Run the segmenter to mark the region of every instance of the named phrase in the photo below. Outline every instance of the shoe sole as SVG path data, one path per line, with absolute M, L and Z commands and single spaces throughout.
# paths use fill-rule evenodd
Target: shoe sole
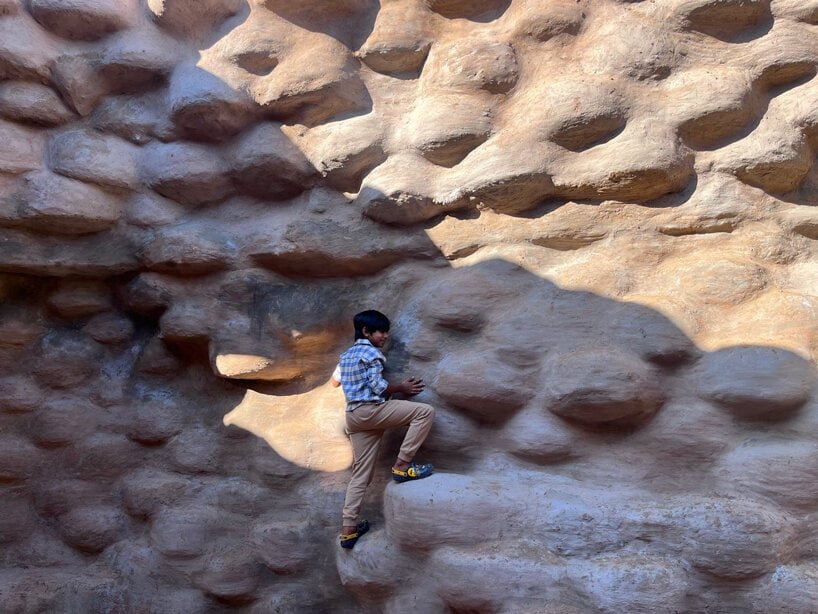
M 393 475 L 393 480 L 398 483 L 402 483 L 424 479 L 433 475 L 433 471 L 425 475 L 414 477 Z
M 341 548 L 346 549 L 352 549 L 360 538 L 367 533 L 370 527 L 369 523 L 366 521 L 362 521 L 364 522 L 358 524 L 357 528 L 358 535 L 354 538 L 347 540 L 341 541 L 340 544 Z

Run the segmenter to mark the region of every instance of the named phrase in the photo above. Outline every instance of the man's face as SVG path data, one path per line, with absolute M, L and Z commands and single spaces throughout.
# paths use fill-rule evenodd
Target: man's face
M 378 348 L 383 348 L 388 340 L 389 336 L 389 333 L 385 331 L 377 331 L 370 333 L 365 328 L 364 333 L 365 338 L 369 340 L 372 344 L 374 346 Z

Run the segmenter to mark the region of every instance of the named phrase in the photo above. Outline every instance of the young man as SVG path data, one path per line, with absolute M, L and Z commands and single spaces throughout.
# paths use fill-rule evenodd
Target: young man
M 370 528 L 366 521 L 356 522 L 365 491 L 372 478 L 383 432 L 392 427 L 409 426 L 391 473 L 394 481 L 403 482 L 425 478 L 433 473 L 432 464 L 421 465 L 412 463 L 415 454 L 429 433 L 434 419 L 434 409 L 429 405 L 403 400 L 387 400 L 391 394 L 396 393 L 413 396 L 423 391 L 425 386 L 421 379 L 411 378 L 400 383 L 388 383 L 383 376 L 385 357 L 381 351 L 389 337 L 390 322 L 385 315 L 371 309 L 354 315 L 355 344 L 340 356 L 340 381 L 347 401 L 346 423 L 353 449 L 352 475 L 348 486 L 343 513 L 343 524 L 340 539 L 342 548 L 352 548 L 360 537 Z

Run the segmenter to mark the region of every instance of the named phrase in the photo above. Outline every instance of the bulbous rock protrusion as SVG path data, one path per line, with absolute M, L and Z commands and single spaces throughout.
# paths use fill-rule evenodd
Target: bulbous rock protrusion
M 651 417 L 665 401 L 656 369 L 636 356 L 618 349 L 595 349 L 583 350 L 553 356 L 548 360 L 543 377 L 546 389 L 545 407 L 551 412 L 569 420 L 588 426 L 617 426 L 637 424 Z
M 219 229 L 209 225 L 183 224 L 185 223 L 162 229 L 144 248 L 142 256 L 143 262 L 148 269 L 162 272 L 179 273 L 187 275 L 198 275 L 227 269 L 237 249 Z
M 433 41 L 433 33 L 422 5 L 410 0 L 403 2 L 393 2 L 381 4 L 372 32 L 356 54 L 365 64 L 374 70 L 387 74 L 419 72 L 425 61 Z
M 43 164 L 43 156 L 45 148 L 45 135 L 43 131 L 21 126 L 8 122 L 0 121 L 0 139 L 5 144 L 0 154 L 0 173 L 9 174 L 18 174 L 39 169 Z
M 138 187 L 140 183 L 137 162 L 139 158 L 139 148 L 117 137 L 104 135 L 96 131 L 86 130 L 73 130 L 68 132 L 63 132 L 50 139 L 48 148 L 50 167 L 56 172 L 64 176 L 93 184 L 114 188 L 132 189 Z
M 513 88 L 519 77 L 519 70 L 514 49 L 506 43 L 489 43 L 481 41 L 459 41 L 452 44 L 432 47 L 423 75 L 424 86 L 428 88 L 440 88 L 461 91 L 477 91 L 481 90 L 494 94 L 505 94 Z
M 170 119 L 182 135 L 194 140 L 212 142 L 219 142 L 235 135 L 258 118 L 259 108 L 244 91 L 235 89 L 211 72 L 194 65 L 182 65 L 176 67 L 169 80 L 168 102 L 170 107 Z
M 20 414 L 30 412 L 39 407 L 44 397 L 42 390 L 28 377 L 16 375 L 0 378 L 0 411 L 7 413 Z
M 89 41 L 97 40 L 119 30 L 125 29 L 136 22 L 139 6 L 138 0 L 74 0 L 67 2 L 60 0 L 28 0 L 28 8 L 32 15 L 43 27 L 59 36 L 70 40 Z
M 810 396 L 816 376 L 815 367 L 801 357 L 782 349 L 770 347 L 733 347 L 706 354 L 692 371 L 701 396 L 726 408 L 737 417 L 746 420 L 778 420 L 788 417 L 806 402 Z
M 792 517 L 783 513 L 775 506 L 744 498 L 723 498 L 705 499 L 691 499 L 690 504 L 681 506 L 673 510 L 675 516 L 681 519 L 680 523 L 686 530 L 684 547 L 688 558 L 694 567 L 715 577 L 737 580 L 761 576 L 772 571 L 781 561 L 787 559 L 796 538 L 795 527 Z
M 44 170 L 27 174 L 23 179 L 20 188 L 13 197 L 19 204 L 17 208 L 20 225 L 33 230 L 51 234 L 66 235 L 94 233 L 108 229 L 115 225 L 122 215 L 124 205 L 120 198 L 93 185 L 65 177 Z
M 444 17 L 451 19 L 466 18 L 478 18 L 486 15 L 490 15 L 495 18 L 502 14 L 509 6 L 511 0 L 425 0 L 426 5 L 433 11 Z
M 240 0 L 147 0 L 147 6 L 157 24 L 179 36 L 197 38 L 208 34 L 212 28 L 237 12 L 244 3 Z
M 446 401 L 480 419 L 492 422 L 502 421 L 510 417 L 514 411 L 521 408 L 534 394 L 534 387 L 531 377 L 507 364 L 503 363 L 502 358 L 494 356 L 488 352 L 475 351 L 467 355 L 456 353 L 447 355 L 438 365 L 438 375 L 434 385 L 436 392 Z
M 46 302 L 49 309 L 62 318 L 73 319 L 94 315 L 107 310 L 112 306 L 110 292 L 104 284 L 87 280 L 76 280 L 71 279 L 60 282 L 54 292 L 50 294 Z
M 770 17 L 769 8 L 770 0 L 684 0 L 676 10 L 683 28 L 700 32 L 724 40 L 732 40 L 751 29 L 757 27 Z
M 184 204 L 206 204 L 227 198 L 233 192 L 233 186 L 228 176 L 223 158 L 220 151 L 213 147 L 191 143 L 180 142 L 167 144 L 150 144 L 142 149 L 141 172 L 145 182 L 163 196 Z
M 208 594 L 224 602 L 238 604 L 247 603 L 253 601 L 260 578 L 260 565 L 256 562 L 252 553 L 242 545 L 237 544 L 222 551 L 208 557 L 203 571 L 198 578 L 198 585 Z
M 42 459 L 41 452 L 29 441 L 20 437 L 5 436 L 0 442 L 0 483 L 9 483 L 27 479 L 38 471 L 39 464 Z
M 238 138 L 236 142 L 231 148 L 228 156 L 233 178 L 239 190 L 258 198 L 274 200 L 285 200 L 294 196 L 307 189 L 316 172 L 303 154 L 281 130 L 281 125 L 273 122 L 260 123 Z
M 75 118 L 75 114 L 68 109 L 53 88 L 44 85 L 22 81 L 8 81 L 0 83 L 0 115 L 19 122 L 47 126 L 54 126 L 64 124 Z
M 84 552 L 96 553 L 101 551 L 122 536 L 126 518 L 124 513 L 116 506 L 91 505 L 75 508 L 63 515 L 58 520 L 60 530 L 66 542 Z
M 814 508 L 818 502 L 818 493 L 812 486 L 818 479 L 818 445 L 811 442 L 750 442 L 740 446 L 724 457 L 716 472 L 724 483 L 737 486 L 746 492 L 755 492 L 771 499 L 783 507 L 808 510 Z
M 31 419 L 32 439 L 39 445 L 46 448 L 61 447 L 80 440 L 95 431 L 97 427 L 99 408 L 89 407 L 89 403 L 76 399 L 66 399 L 48 402 L 42 408 L 32 415 Z
M 166 556 L 173 559 L 193 558 L 202 554 L 206 548 L 210 531 L 223 525 L 219 518 L 220 514 L 215 508 L 195 505 L 182 507 L 166 507 L 153 519 L 150 535 L 150 539 L 153 546 Z

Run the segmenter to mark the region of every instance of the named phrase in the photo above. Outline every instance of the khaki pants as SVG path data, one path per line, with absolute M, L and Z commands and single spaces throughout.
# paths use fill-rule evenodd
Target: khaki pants
M 426 438 L 431 428 L 435 413 L 434 408 L 426 404 L 400 400 L 391 400 L 380 404 L 369 403 L 360 406 L 346 413 L 347 428 L 353 448 L 352 475 L 347 489 L 343 514 L 343 526 L 352 526 L 356 524 L 365 491 L 372 479 L 383 433 L 387 428 L 409 426 L 399 452 L 399 459 L 406 461 L 412 461 L 417 451 Z

